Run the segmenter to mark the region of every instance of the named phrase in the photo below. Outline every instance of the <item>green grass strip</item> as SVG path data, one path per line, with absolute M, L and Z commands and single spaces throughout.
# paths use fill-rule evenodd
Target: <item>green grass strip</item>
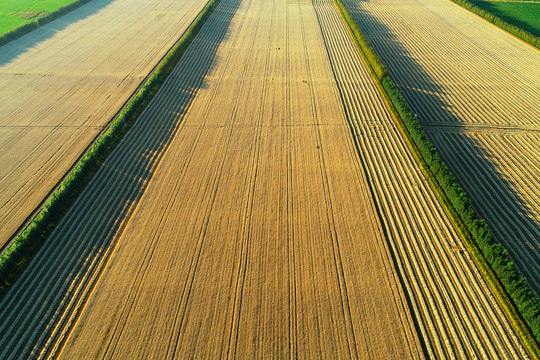
M 187 29 L 182 37 L 160 62 L 153 73 L 112 122 L 107 130 L 91 147 L 57 189 L 47 200 L 40 211 L 26 228 L 17 236 L 0 256 L 0 297 L 6 292 L 27 265 L 82 191 L 96 173 L 107 157 L 126 134 L 171 72 L 206 21 L 221 0 L 210 0 L 205 7 Z
M 522 40 L 530 44 L 535 47 L 540 49 L 540 38 L 525 30 L 517 26 L 511 24 L 506 21 L 479 7 L 467 0 L 450 0 L 457 4 L 490 22 Z
M 472 0 L 468 0 L 474 5 L 489 12 L 505 21 L 526 31 L 537 37 L 540 37 L 540 3 L 535 0 L 527 2 L 523 0 L 513 1 Z
M 341 0 L 333 0 L 349 29 L 379 89 L 390 109 L 401 131 L 451 219 L 460 233 L 468 249 L 499 303 L 502 307 L 530 353 L 536 359 L 540 358 L 540 300 L 511 260 L 507 250 L 495 240 L 485 221 L 477 213 L 470 198 L 460 186 L 417 120 L 409 109 L 404 99 L 386 71 L 382 72 L 377 69 L 384 69 L 384 66 L 364 36 L 356 37 L 361 32 L 356 22 Z
M 54 10 L 36 18 L 12 30 L 6 32 L 0 35 L 0 46 L 5 44 L 32 31 L 37 28 L 50 22 L 78 8 L 93 0 L 77 0 L 69 4 L 58 8 Z

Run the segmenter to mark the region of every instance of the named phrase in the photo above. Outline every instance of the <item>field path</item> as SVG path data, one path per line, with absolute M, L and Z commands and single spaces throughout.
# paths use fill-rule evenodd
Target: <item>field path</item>
M 367 1 L 345 0 L 346 4 L 377 52 L 413 111 L 461 184 L 471 196 L 475 205 L 496 236 L 506 247 L 519 268 L 536 290 L 540 291 L 540 51 L 532 47 L 450 1 L 444 0 L 371 0 Z
M 80 8 L 26 35 L 0 47 L 0 153 L 0 249 L 5 244 L 39 205 L 117 112 L 167 51 L 178 39 L 203 7 L 207 1 L 185 0 L 94 0 Z

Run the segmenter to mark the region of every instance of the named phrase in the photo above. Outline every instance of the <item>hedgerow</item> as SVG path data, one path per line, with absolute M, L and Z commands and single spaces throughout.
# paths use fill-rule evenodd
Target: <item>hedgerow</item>
M 30 223 L 10 244 L 0 256 L 0 296 L 4 294 L 36 253 L 40 247 L 74 202 L 77 196 L 90 181 L 106 158 L 125 135 L 178 62 L 199 31 L 221 0 L 210 0 L 176 44 L 161 61 L 153 73 L 139 90 L 131 99 L 117 117 L 111 122 L 109 127 L 80 160 L 76 166 L 47 200 L 39 212 Z
M 506 249 L 496 241 L 487 224 L 477 213 L 470 198 L 459 184 L 451 171 L 441 158 L 436 148 L 423 131 L 421 126 L 410 110 L 390 77 L 386 77 L 382 82 L 383 87 L 400 116 L 411 139 L 412 139 L 433 177 L 441 188 L 449 202 L 465 226 L 465 230 L 469 233 L 472 240 L 472 244 L 480 249 L 482 257 L 476 257 L 477 262 L 488 264 L 495 274 L 530 328 L 535 338 L 540 342 L 540 302 L 537 295 L 529 286 L 525 279 L 514 265 Z
M 540 300 L 521 273 L 516 268 L 504 246 L 496 241 L 485 220 L 478 215 L 470 198 L 459 184 L 449 168 L 442 159 L 436 148 L 425 133 L 392 80 L 383 64 L 363 34 L 352 16 L 341 0 L 333 0 L 355 39 L 360 52 L 371 71 L 388 103 L 397 116 L 396 118 L 402 127 L 427 175 L 465 239 L 467 246 L 486 278 L 491 284 L 498 299 L 511 315 L 514 323 L 532 354 L 539 355 L 538 344 L 540 340 Z M 523 319 L 532 333 L 533 339 L 526 327 L 520 320 L 519 316 Z M 520 314 L 515 311 L 516 307 Z

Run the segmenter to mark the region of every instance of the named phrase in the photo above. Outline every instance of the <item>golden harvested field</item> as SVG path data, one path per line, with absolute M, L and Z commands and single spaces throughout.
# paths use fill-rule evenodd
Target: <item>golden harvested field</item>
M 8 293 L 0 301 L 0 357 L 27 358 L 235 358 L 476 358 L 525 359 L 529 357 L 466 251 L 462 249 L 461 241 L 415 161 L 358 52 L 338 12 L 330 0 L 302 1 L 223 0 L 147 109 L 105 163 Z
M 403 294 L 391 263 L 353 144 L 312 6 L 281 2 L 247 1 L 241 5 L 216 56 L 215 69 L 208 75 L 120 239 L 113 255 L 65 346 L 60 358 L 103 357 L 121 358 L 260 357 L 307 357 L 418 358 L 421 350 Z M 111 328 L 107 335 L 94 330 L 99 328 Z
M 4 245 L 49 193 L 116 113 L 166 52 L 178 39 L 204 5 L 205 1 L 185 0 L 158 0 L 150 2 L 143 0 L 96 0 L 0 48 L 0 149 L 0 248 Z
M 446 0 L 381 0 L 359 1 L 351 0 L 346 3 L 384 63 L 388 66 L 391 75 L 406 99 L 460 182 L 471 196 L 481 214 L 485 217 L 498 240 L 502 242 L 536 291 L 540 291 L 540 172 L 540 52 L 480 18 Z

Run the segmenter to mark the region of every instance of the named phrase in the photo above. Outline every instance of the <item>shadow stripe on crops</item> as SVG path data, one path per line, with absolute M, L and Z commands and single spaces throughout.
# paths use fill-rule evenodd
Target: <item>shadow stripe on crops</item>
M 164 84 L 130 131 L 112 153 L 34 258 L 25 271 L 0 302 L 2 322 L 0 326 L 0 358 L 18 358 L 39 357 L 44 346 L 52 346 L 68 319 L 73 317 L 88 288 L 97 280 L 96 276 L 114 245 L 115 236 L 126 222 L 143 192 L 169 142 L 176 132 L 190 104 L 212 64 L 218 48 L 239 5 L 240 0 L 222 0 L 214 11 Z
M 525 350 L 510 327 L 497 303 L 493 302 L 489 291 L 471 260 L 461 248 L 459 236 L 448 218 L 401 134 L 378 88 L 355 46 L 348 31 L 337 25 L 342 23 L 342 19 L 330 0 L 314 0 L 315 5 L 330 60 L 346 112 L 379 216 L 403 286 L 408 294 L 408 304 L 416 320 L 415 328 L 423 343 L 423 348 L 427 358 L 517 358 L 527 358 Z

